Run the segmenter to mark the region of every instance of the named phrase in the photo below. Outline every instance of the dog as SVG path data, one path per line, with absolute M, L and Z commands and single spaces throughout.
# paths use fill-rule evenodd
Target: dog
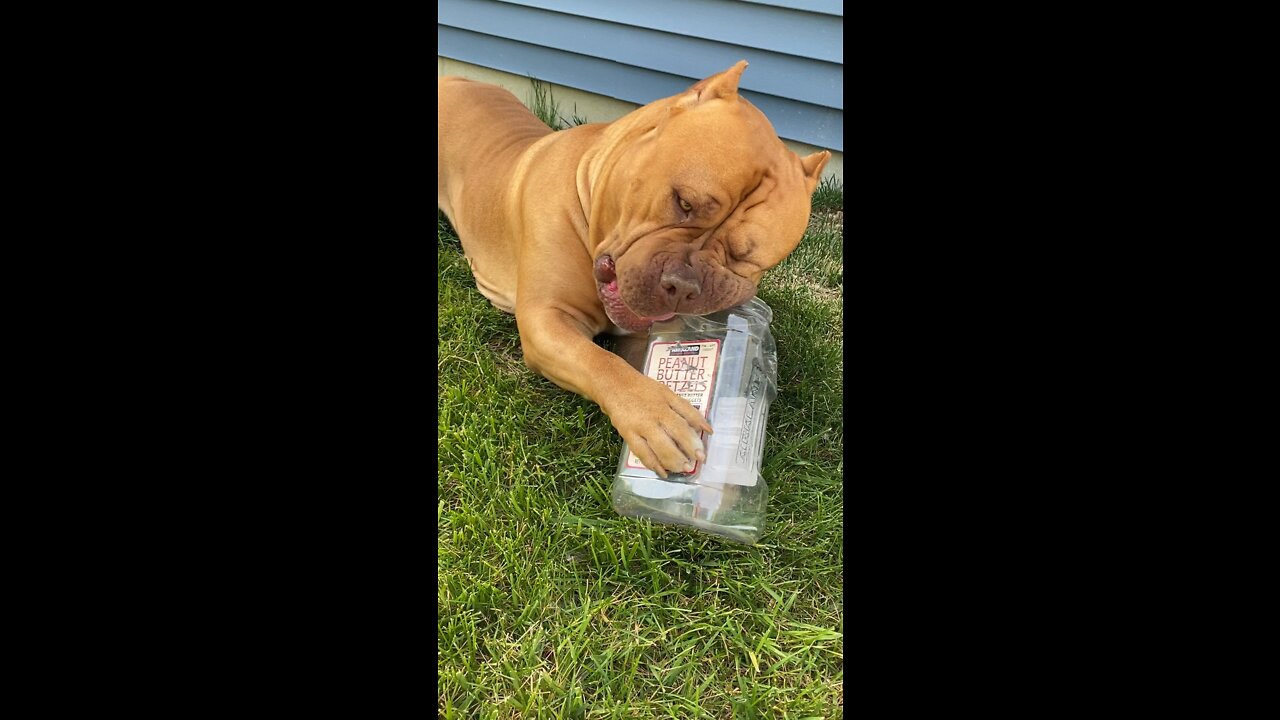
M 641 334 L 653 323 L 681 314 L 704 316 L 753 298 L 762 275 L 796 249 L 808 224 L 811 196 L 831 153 L 824 150 L 802 158 L 785 147 L 765 115 L 737 93 L 745 59 L 674 96 L 652 102 L 613 122 L 585 124 L 554 133 L 506 89 L 458 77 L 438 79 L 438 203 L 458 234 L 480 292 L 497 308 L 515 315 L 526 365 L 553 382 L 596 402 L 643 464 L 663 478 L 706 459 L 700 432 L 713 432 L 702 414 L 660 382 L 643 375 L 630 362 L 592 342 L 599 333 Z

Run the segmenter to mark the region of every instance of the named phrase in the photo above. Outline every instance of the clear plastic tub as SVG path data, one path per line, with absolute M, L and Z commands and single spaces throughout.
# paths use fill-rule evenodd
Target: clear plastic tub
M 652 326 L 642 372 L 662 382 L 704 412 L 715 433 L 702 436 L 708 458 L 688 473 L 670 473 L 665 480 L 643 466 L 624 442 L 612 491 L 612 505 L 622 516 L 645 517 L 661 523 L 684 525 L 746 544 L 757 543 L 764 529 L 768 489 L 761 472 L 768 408 L 776 394 L 776 346 L 769 329 L 773 311 L 762 301 L 755 297 L 744 304 L 705 316 L 680 316 Z

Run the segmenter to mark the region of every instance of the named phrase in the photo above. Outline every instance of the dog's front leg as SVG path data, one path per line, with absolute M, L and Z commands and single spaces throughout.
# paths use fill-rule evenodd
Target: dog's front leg
M 648 336 L 633 334 L 613 337 L 614 348 L 613 352 L 638 371 L 643 372 L 643 367 L 648 348 Z
M 620 357 L 596 345 L 592 340 L 594 333 L 588 319 L 568 309 L 545 305 L 526 307 L 517 303 L 516 314 L 525 361 L 533 369 L 561 387 L 583 395 L 598 404 L 637 457 L 659 476 L 691 470 L 695 460 L 705 461 L 705 451 L 698 431 L 712 432 L 712 428 L 698 410 L 663 384 L 642 374 Z

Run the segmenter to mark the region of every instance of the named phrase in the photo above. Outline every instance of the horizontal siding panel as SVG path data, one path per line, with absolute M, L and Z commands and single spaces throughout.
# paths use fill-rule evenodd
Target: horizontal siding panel
M 438 24 L 438 52 L 441 56 L 522 76 L 532 76 L 545 81 L 638 104 L 644 104 L 682 92 L 694 83 L 690 78 L 611 61 Z M 742 94 L 768 117 L 781 137 L 836 151 L 843 152 L 843 114 L 840 110 L 742 89 Z
M 439 6 L 439 24 L 450 27 L 589 56 L 697 80 L 730 67 L 739 60 L 746 59 L 750 66 L 740 82 L 743 89 L 843 110 L 843 66 L 755 48 L 696 38 L 493 0 L 454 0 Z
M 839 64 L 843 64 L 843 19 L 764 5 L 743 3 L 736 0 L 652 0 L 618 3 L 595 0 L 503 0 L 508 3 L 661 31 L 677 35 L 722 42 Z
M 747 3 L 772 6 L 782 8 L 828 14 L 829 15 L 843 17 L 843 5 L 842 0 L 741 0 Z

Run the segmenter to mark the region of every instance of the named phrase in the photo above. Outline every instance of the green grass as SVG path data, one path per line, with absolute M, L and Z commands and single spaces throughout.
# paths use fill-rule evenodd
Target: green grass
M 843 197 L 844 193 L 842 181 L 834 176 L 828 176 L 821 179 L 812 197 L 812 208 L 823 210 L 840 210 L 843 206 Z
M 535 115 L 553 130 L 557 131 L 586 123 L 586 118 L 576 115 L 576 102 L 574 106 L 575 113 L 568 119 L 562 115 L 558 102 L 554 98 L 553 90 L 549 84 L 530 76 L 531 89 L 525 103 Z
M 766 533 L 756 547 L 737 546 L 689 529 L 618 517 L 608 499 L 622 441 L 598 407 L 536 375 L 523 364 L 514 317 L 492 307 L 477 290 L 455 234 L 442 214 L 438 216 L 438 479 L 438 715 L 443 718 L 843 718 L 843 305 L 843 229 L 827 214 L 817 213 L 798 251 L 764 277 L 759 294 L 773 309 L 779 357 L 779 393 L 770 410 L 764 472 L 770 494 Z M 555 131 L 584 120 L 563 118 L 549 86 L 534 79 L 529 107 Z M 841 209 L 843 185 L 828 178 L 813 193 L 814 211 Z

